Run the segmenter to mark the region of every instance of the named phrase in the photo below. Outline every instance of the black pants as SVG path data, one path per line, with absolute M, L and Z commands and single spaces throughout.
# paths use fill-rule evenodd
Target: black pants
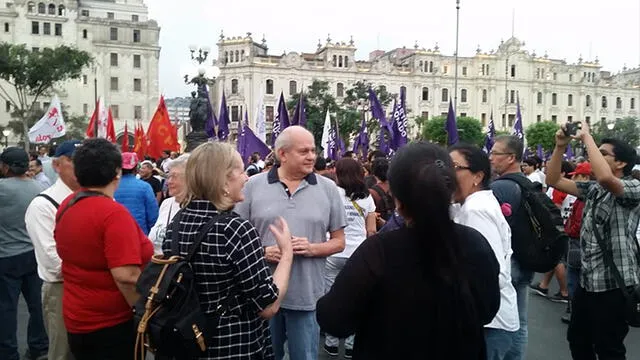
M 133 319 L 124 323 L 111 327 L 98 330 L 90 333 L 78 334 L 68 333 L 68 340 L 70 349 L 76 360 L 132 360 L 134 355 L 135 333 Z
M 624 340 L 629 330 L 625 317 L 625 299 L 623 293 L 618 289 L 600 293 L 588 292 L 580 286 L 576 290 L 572 303 L 571 321 L 569 327 L 567 336 L 573 360 L 596 360 L 596 353 L 599 360 L 626 360 L 626 351 Z

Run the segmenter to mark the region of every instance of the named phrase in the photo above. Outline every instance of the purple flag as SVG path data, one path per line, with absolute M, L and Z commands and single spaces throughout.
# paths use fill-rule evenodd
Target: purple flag
M 574 157 L 574 155 L 571 144 L 568 144 L 567 148 L 566 149 L 565 155 L 567 159 L 568 160 L 572 160 Z
M 339 150 L 337 131 L 335 127 L 331 126 L 329 133 L 328 146 L 328 156 L 331 160 L 336 161 L 340 159 L 341 155 L 340 148 Z
M 373 89 L 369 88 L 369 101 L 371 109 L 372 117 L 379 121 L 380 128 L 380 132 L 378 142 L 378 149 L 386 154 L 389 154 L 390 147 L 389 143 L 394 143 L 394 137 L 393 139 L 394 132 L 393 128 L 389 122 L 387 121 L 385 113 L 383 108 Z M 384 137 L 384 132 L 388 132 L 389 139 L 385 136 Z
M 304 102 L 304 96 L 302 92 L 301 91 L 298 102 L 295 109 L 291 123 L 291 125 L 298 125 L 304 127 L 306 127 L 306 122 L 307 122 L 305 109 Z
M 517 99 L 516 120 L 514 124 L 513 135 L 517 136 L 521 141 L 524 141 L 524 133 L 522 120 L 521 109 L 520 111 L 519 95 Z
M 369 138 L 367 126 L 365 118 L 363 117 L 359 133 L 354 142 L 353 152 L 357 154 L 362 154 L 362 157 L 366 158 L 368 156 L 369 144 Z
M 449 108 L 447 118 L 445 125 L 445 130 L 448 135 L 447 145 L 453 145 L 459 142 L 459 138 L 458 133 L 455 113 L 453 107 L 451 99 L 449 103 Z
M 248 159 L 248 158 L 244 156 L 243 151 L 245 147 L 245 131 L 248 127 L 248 114 L 246 110 L 245 112 L 245 117 L 239 128 L 237 142 L 237 151 L 242 155 L 242 159 L 245 164 L 247 163 Z
M 207 119 L 205 123 L 205 131 L 207 135 L 211 140 L 216 138 L 215 128 L 217 125 L 217 120 L 213 111 L 212 105 L 210 99 L 209 92 L 207 86 L 205 85 L 204 89 L 207 100 Z
M 242 126 L 241 135 L 238 140 L 238 150 L 241 155 L 242 159 L 246 162 L 251 155 L 255 152 L 258 152 L 262 158 L 266 158 L 271 152 L 268 146 L 258 138 L 248 125 L 248 119 L 249 118 L 245 117 L 245 121 Z
M 402 101 L 394 103 L 394 111 L 392 115 L 392 127 L 394 131 L 392 144 L 391 148 L 396 151 L 403 146 L 407 144 L 407 117 L 404 109 L 402 105 Z
M 494 144 L 495 132 L 495 126 L 493 118 L 493 110 L 490 115 L 490 117 L 487 134 L 486 136 L 485 143 L 483 149 L 486 154 L 490 153 L 492 148 Z
M 541 144 L 538 144 L 537 147 L 536 154 L 540 159 L 544 160 L 544 153 L 543 148 Z
M 523 155 L 523 159 L 526 159 L 530 157 L 531 156 L 531 152 L 530 152 L 529 148 L 525 148 Z
M 219 115 L 219 119 L 218 138 L 219 140 L 223 141 L 227 140 L 229 133 L 229 127 L 230 121 L 226 103 L 226 96 L 223 90 L 221 104 Z
M 271 143 L 272 147 L 274 147 L 277 138 L 281 132 L 285 129 L 290 126 L 288 110 L 287 110 L 285 101 L 283 93 L 281 91 L 281 95 L 279 100 L 278 111 L 272 126 Z

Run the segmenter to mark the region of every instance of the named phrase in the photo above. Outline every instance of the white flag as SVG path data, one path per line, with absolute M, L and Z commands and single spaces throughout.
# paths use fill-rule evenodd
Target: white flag
M 256 115 L 256 135 L 262 142 L 266 142 L 266 124 L 265 113 L 264 98 L 265 97 L 261 96 L 258 105 Z
M 108 134 L 109 114 L 104 102 L 104 100 L 101 96 L 98 100 L 97 108 L 92 117 L 90 123 L 95 124 L 93 121 L 98 121 L 97 125 L 98 131 L 97 137 L 102 138 L 107 138 Z
M 66 135 L 66 128 L 63 117 L 60 101 L 58 97 L 54 95 L 49 107 L 41 119 L 30 129 L 28 134 L 30 142 L 35 143 L 48 143 L 50 140 Z
M 329 111 L 330 110 L 327 110 L 323 130 L 321 141 L 321 145 L 323 148 L 323 156 L 325 159 L 329 157 L 330 146 L 329 144 L 330 140 L 331 122 Z

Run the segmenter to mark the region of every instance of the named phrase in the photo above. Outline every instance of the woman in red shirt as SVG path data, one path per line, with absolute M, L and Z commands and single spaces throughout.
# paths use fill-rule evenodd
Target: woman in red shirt
M 81 189 L 67 198 L 58 209 L 55 237 L 58 254 L 62 260 L 62 272 L 64 281 L 63 314 L 71 351 L 77 360 L 122 359 L 133 359 L 134 331 L 131 307 L 138 297 L 135 286 L 142 268 L 150 259 L 153 253 L 153 246 L 124 206 L 114 201 L 113 197 L 121 176 L 122 160 L 121 153 L 115 145 L 104 139 L 85 140 L 72 157 L 76 176 Z

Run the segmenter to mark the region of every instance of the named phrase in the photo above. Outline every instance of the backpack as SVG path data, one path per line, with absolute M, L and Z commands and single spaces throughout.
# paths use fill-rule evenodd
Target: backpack
M 523 268 L 537 272 L 544 273 L 553 269 L 567 252 L 569 238 L 564 231 L 564 224 L 560 210 L 545 193 L 538 191 L 530 180 L 517 174 L 508 174 L 499 178 L 517 183 L 521 191 L 521 206 L 516 211 L 525 213 L 515 223 L 511 224 L 513 257 L 520 263 Z
M 395 203 L 392 196 L 387 192 L 384 191 L 380 186 L 376 184 L 370 188 L 374 190 L 381 199 L 383 204 L 384 205 L 382 209 L 376 209 L 376 212 L 380 213 L 382 218 L 387 221 L 393 216 L 395 209 Z
M 218 220 L 231 215 L 229 213 L 215 215 L 199 229 L 196 238 L 190 248 L 186 257 L 178 256 L 179 252 L 179 235 L 178 227 L 182 213 L 182 209 L 176 215 L 171 225 L 172 233 L 171 256 L 154 255 L 139 277 L 136 288 L 140 296 L 133 309 L 135 326 L 137 330 L 135 350 L 135 359 L 144 358 L 147 348 L 156 355 L 179 359 L 203 356 L 208 346 L 207 339 L 211 339 L 217 323 L 216 318 L 225 314 L 229 307 L 228 303 L 220 303 L 214 314 L 205 314 L 201 309 L 195 281 L 195 274 L 190 262 L 202 242 Z

